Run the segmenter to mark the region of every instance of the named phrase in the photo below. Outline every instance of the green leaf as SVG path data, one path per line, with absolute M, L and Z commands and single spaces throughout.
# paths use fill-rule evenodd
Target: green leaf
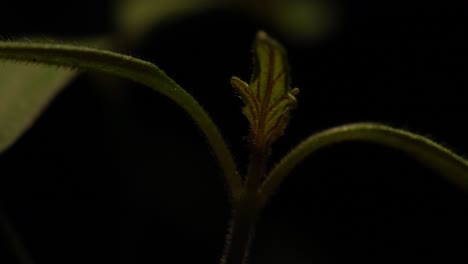
M 71 71 L 67 69 L 58 69 L 55 67 L 36 65 L 27 65 L 10 62 L 0 61 L 0 154 L 10 146 L 32 125 L 35 120 L 55 95 L 76 75 L 76 71 Z
M 131 80 L 143 85 L 150 87 L 154 90 L 170 98 L 187 112 L 206 136 L 218 159 L 220 166 L 223 170 L 232 194 L 232 198 L 236 201 L 242 190 L 241 180 L 239 175 L 232 155 L 217 127 L 207 113 L 194 98 L 178 85 L 154 64 L 128 56 L 109 51 L 68 45 L 30 43 L 10 42 L 0 42 L 0 59 L 36 63 L 74 68 L 81 70 L 89 70 L 107 74 Z M 35 87 L 30 87 L 29 92 Z
M 295 95 L 300 91 L 296 88 L 292 90 L 289 83 L 289 72 L 285 50 L 279 43 L 271 38 L 264 32 L 259 32 L 254 43 L 255 56 L 254 65 L 254 72 L 252 80 L 249 85 L 236 77 L 231 78 L 231 83 L 241 96 L 245 104 L 243 111 L 250 124 L 250 135 L 252 142 L 257 148 L 264 149 L 269 149 L 271 144 L 280 136 L 282 135 L 288 123 L 290 116 L 290 111 L 296 107 L 296 102 Z

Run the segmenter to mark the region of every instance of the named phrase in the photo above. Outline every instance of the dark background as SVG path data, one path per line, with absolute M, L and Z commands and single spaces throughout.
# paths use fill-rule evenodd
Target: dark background
M 36 263 L 219 263 L 230 212 L 224 179 L 203 136 L 184 112 L 172 102 L 147 88 L 125 81 L 93 74 L 82 74 L 55 99 L 31 129 L 10 149 L 0 156 L 0 191 L 1 213 L 17 231 Z M 357 121 L 380 122 L 426 135 L 463 155 L 468 153 L 466 117 L 467 3 L 453 1 L 418 4 L 414 1 L 358 1 L 351 4 L 336 4 L 337 24 L 325 37 L 309 42 L 294 41 L 264 21 L 234 10 L 214 10 L 171 19 L 156 28 L 138 45 L 120 50 L 155 63 L 200 101 L 220 127 L 242 167 L 246 166 L 247 124 L 240 112 L 241 103 L 228 83 L 232 74 L 248 80 L 251 72 L 251 43 L 257 30 L 264 29 L 287 46 L 291 63 L 293 84 L 301 89 L 299 104 L 285 136 L 274 145 L 273 163 L 309 134 L 337 125 Z M 326 148 L 311 156 L 287 179 L 263 214 L 251 252 L 251 263 L 392 263 L 403 260 L 422 262 L 461 263 L 468 261 L 468 195 L 456 186 L 399 152 L 364 143 L 347 143 Z M 107 34 L 113 31 L 111 1 L 73 1 L 7 2 L 2 5 L 0 20 L 0 37 L 15 38 L 32 35 L 82 38 L 91 34 Z M 1 243 L 0 263 L 15 263 L 6 243 Z

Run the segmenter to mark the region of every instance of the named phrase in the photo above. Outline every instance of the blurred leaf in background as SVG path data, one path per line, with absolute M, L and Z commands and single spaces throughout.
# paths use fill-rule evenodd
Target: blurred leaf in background
M 114 9 L 114 20 L 117 31 L 127 40 L 138 40 L 145 36 L 153 27 L 166 20 L 175 17 L 179 17 L 190 14 L 194 12 L 217 6 L 226 1 L 206 0 L 130 0 L 123 0 L 118 1 Z
M 239 2 L 246 12 L 260 20 L 265 24 L 270 26 L 294 41 L 306 43 L 313 41 L 332 31 L 338 21 L 337 8 L 336 4 L 332 1 L 328 0 L 292 0 L 288 1 L 276 0 L 255 0 L 253 1 L 244 0 L 232 2 Z
M 262 24 L 269 25 L 296 41 L 308 42 L 332 30 L 337 21 L 336 6 L 333 1 L 327 0 L 290 0 L 288 1 L 278 0 L 170 0 L 120 0 L 115 8 L 115 18 L 116 28 L 126 37 L 133 39 L 139 39 L 147 34 L 151 28 L 167 20 L 175 17 L 180 18 L 198 12 L 216 9 L 221 9 L 242 10 L 247 14 L 259 20 Z

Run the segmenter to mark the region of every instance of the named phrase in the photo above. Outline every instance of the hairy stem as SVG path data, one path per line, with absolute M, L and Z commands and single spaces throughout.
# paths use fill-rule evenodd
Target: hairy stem
M 438 144 L 423 136 L 402 130 L 379 124 L 367 123 L 357 123 L 337 127 L 312 135 L 293 149 L 290 153 L 283 158 L 270 173 L 259 189 L 260 204 L 261 206 L 265 204 L 284 179 L 294 168 L 299 163 L 309 155 L 323 147 L 340 142 L 351 141 L 361 141 L 374 143 L 394 148 L 402 151 L 419 161 L 426 166 L 447 177 L 447 178 L 466 190 L 468 190 L 468 162 L 448 149 Z
M 234 206 L 234 210 L 233 217 L 230 228 L 228 232 L 223 256 L 220 264 L 243 264 L 247 263 L 247 259 L 254 231 L 255 224 L 258 217 L 259 211 L 256 205 L 256 197 L 245 193 L 241 197 L 239 203 Z
M 231 225 L 226 242 L 224 254 L 221 264 L 242 264 L 246 263 L 251 241 L 254 233 L 253 231 L 256 222 L 261 210 L 257 205 L 258 201 L 257 191 L 262 179 L 264 179 L 268 154 L 267 148 L 254 145 L 252 146 L 249 165 L 245 182 L 245 188 L 238 203 L 234 204 L 234 211 Z
M 0 42 L 0 59 L 37 63 L 75 68 L 82 70 L 89 70 L 108 74 L 128 79 L 152 88 L 157 91 L 170 98 L 186 111 L 204 133 L 214 151 L 227 179 L 233 200 L 237 200 L 242 188 L 240 176 L 238 174 L 234 160 L 231 153 L 218 129 L 206 112 L 195 99 L 179 86 L 154 64 L 128 56 L 108 51 L 68 45 L 28 43 L 12 42 Z

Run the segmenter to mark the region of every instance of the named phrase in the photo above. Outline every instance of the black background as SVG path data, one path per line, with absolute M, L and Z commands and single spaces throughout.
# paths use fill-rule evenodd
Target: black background
M 221 254 L 230 211 L 224 179 L 203 136 L 184 112 L 172 102 L 147 88 L 109 77 L 84 74 L 79 77 L 54 100 L 32 128 L 10 149 L 0 156 L 0 192 L 1 212 L 16 229 L 36 263 L 217 263 Z M 249 80 L 251 68 L 251 43 L 257 30 L 265 29 L 287 47 L 292 70 L 293 84 L 301 89 L 299 104 L 285 136 L 274 145 L 273 163 L 309 134 L 336 125 L 359 121 L 380 122 L 423 134 L 463 154 L 468 153 L 466 114 L 468 95 L 466 90 L 467 4 L 462 2 L 374 1 L 357 1 L 337 6 L 338 25 L 322 39 L 305 43 L 293 41 L 266 22 L 233 10 L 216 10 L 168 20 L 157 28 L 140 44 L 122 51 L 155 63 L 200 101 L 219 126 L 241 165 L 245 167 L 247 124 L 240 112 L 241 103 L 230 86 L 229 79 L 232 74 Z M 373 263 L 391 263 L 402 260 L 465 263 L 468 259 L 468 194 L 400 152 L 365 143 L 347 143 L 322 149 L 302 163 L 284 183 L 262 216 L 251 252 L 251 263 L 347 263 L 354 261 Z M 0 18 L 0 36 L 8 38 L 19 38 L 30 35 L 76 37 L 113 32 L 111 1 L 93 1 L 57 2 L 52 1 L 3 3 Z M 2 263 L 16 263 L 4 242 L 0 251 Z

